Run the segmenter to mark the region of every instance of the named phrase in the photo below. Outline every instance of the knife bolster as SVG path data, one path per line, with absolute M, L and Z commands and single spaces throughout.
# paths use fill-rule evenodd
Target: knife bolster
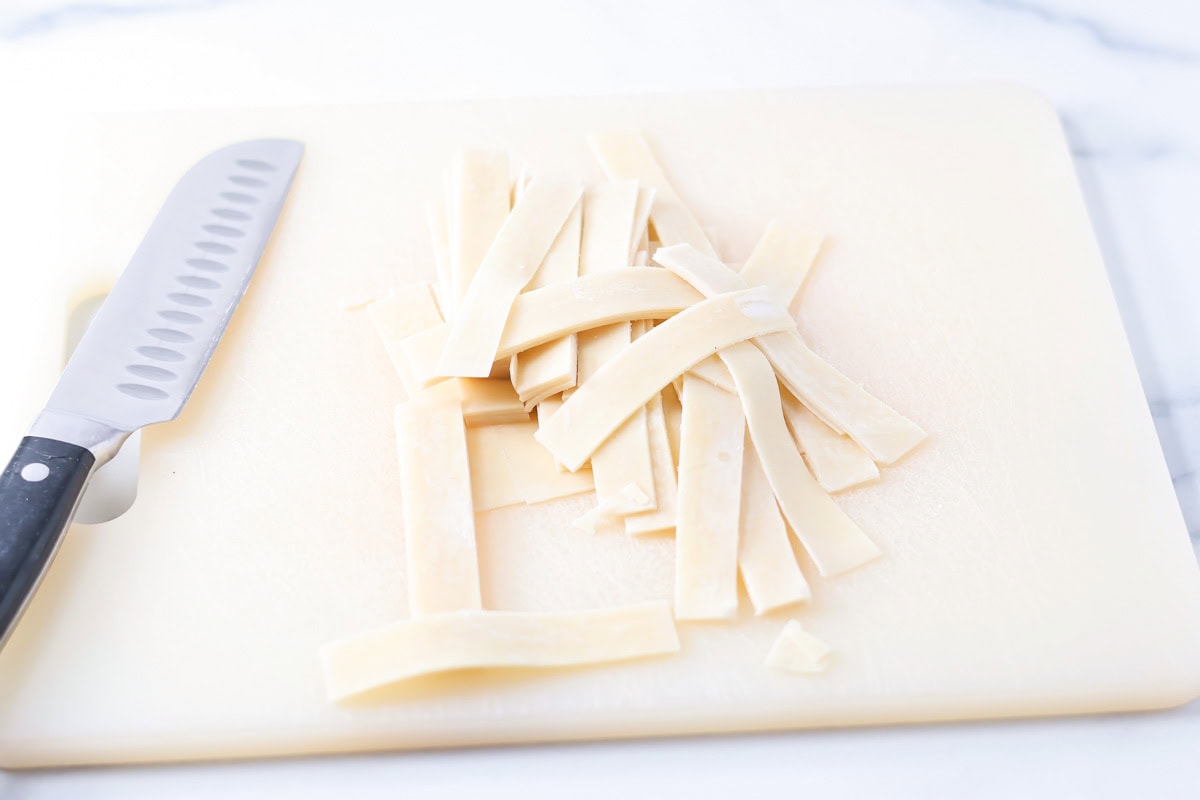
M 99 422 L 67 412 L 45 409 L 36 419 L 28 432 L 28 436 L 72 444 L 89 450 L 95 458 L 95 466 L 99 467 L 111 460 L 130 436 L 132 432 L 118 429 L 111 425 Z

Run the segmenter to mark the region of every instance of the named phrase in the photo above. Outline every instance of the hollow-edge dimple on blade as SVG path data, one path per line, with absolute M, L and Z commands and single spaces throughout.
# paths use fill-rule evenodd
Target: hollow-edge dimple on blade
M 190 396 L 245 291 L 269 239 L 303 154 L 303 144 L 287 140 L 254 140 L 228 146 L 199 161 L 175 186 L 133 257 L 82 337 L 47 405 L 47 410 L 69 413 L 128 432 L 176 417 Z

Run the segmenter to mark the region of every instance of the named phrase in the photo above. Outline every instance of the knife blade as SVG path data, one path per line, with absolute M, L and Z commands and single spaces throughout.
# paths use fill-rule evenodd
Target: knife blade
M 57 550 L 92 473 L 114 456 L 134 430 L 177 418 L 197 384 L 248 285 L 278 219 L 303 154 L 303 144 L 288 140 L 252 140 L 230 145 L 207 156 L 191 168 L 177 184 L 77 346 L 48 401 L 0 477 L 0 647 L 7 640 Z

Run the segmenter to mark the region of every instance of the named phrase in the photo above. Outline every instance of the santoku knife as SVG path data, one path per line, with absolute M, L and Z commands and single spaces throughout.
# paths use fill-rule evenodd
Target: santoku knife
M 286 140 L 255 140 L 227 146 L 195 164 L 177 184 L 75 350 L 49 400 L 0 477 L 0 647 L 6 641 L 58 547 L 91 475 L 114 456 L 131 433 L 145 426 L 177 417 L 194 389 L 245 290 L 270 237 L 303 154 L 303 144 Z

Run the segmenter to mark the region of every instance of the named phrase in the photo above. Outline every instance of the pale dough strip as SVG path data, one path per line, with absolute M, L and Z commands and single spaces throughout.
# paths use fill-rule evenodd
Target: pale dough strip
M 654 509 L 657 504 L 646 414 L 644 408 L 635 410 L 590 456 L 596 487 L 598 504 L 608 516 L 620 516 Z M 630 346 L 631 324 L 626 322 L 585 332 L 579 335 L 580 351 L 579 357 L 580 385 L 586 385 L 587 380 L 612 358 Z
M 629 319 L 660 319 L 669 317 L 701 301 L 703 297 L 685 281 L 665 270 L 636 267 L 627 267 L 541 288 L 518 296 L 514 303 L 501 340 L 498 356 L 504 358 L 569 334 Z M 444 324 L 421 332 L 400 342 L 398 348 L 419 385 L 427 386 L 442 379 L 437 374 L 437 361 L 448 337 L 450 325 Z
M 747 437 L 742 468 L 741 511 L 737 560 L 742 579 L 756 614 L 762 614 L 781 607 L 810 599 L 811 591 L 797 563 L 783 518 L 780 512 L 772 489 L 751 441 Z
M 719 356 L 715 354 L 706 358 L 691 368 L 688 373 L 691 376 L 699 378 L 717 387 L 729 392 L 736 392 L 736 388 L 727 370 L 721 362 Z
M 878 479 L 880 474 L 877 466 L 869 454 L 851 439 L 832 430 L 789 393 L 783 396 L 783 409 L 785 417 L 799 447 L 819 484 L 828 492 L 837 492 Z
M 586 187 L 582 200 L 582 229 L 579 256 L 579 275 L 588 275 L 628 266 L 631 262 L 631 244 L 639 201 L 639 188 L 636 180 L 615 180 Z
M 421 331 L 438 325 L 443 321 L 430 283 L 400 287 L 393 298 L 373 301 L 366 306 L 366 311 L 409 397 L 413 396 L 421 387 L 414 375 L 402 350 L 402 341 Z
M 684 204 L 670 183 L 647 142 L 639 131 L 615 131 L 592 135 L 588 140 L 594 153 L 610 177 L 635 179 L 654 190 L 650 217 L 660 242 L 666 245 L 686 243 L 715 256 L 715 251 L 699 223 Z
M 618 608 L 578 612 L 544 613 L 489 611 L 466 611 L 403 621 L 322 647 L 321 658 L 328 695 L 334 701 L 371 689 L 424 675 L 462 669 L 512 667 L 558 667 L 609 662 L 678 652 L 680 645 L 669 607 L 664 602 Z
M 419 388 L 425 388 L 446 380 L 437 374 L 437 364 L 445 345 L 451 326 L 445 323 L 418 332 L 400 341 L 397 346 L 397 351 L 402 362 L 406 365 L 412 381 Z
M 409 613 L 416 617 L 447 611 L 481 608 L 481 598 L 467 447 L 459 397 L 455 386 L 445 383 L 421 393 L 397 407 L 395 417 L 400 469 L 402 510 L 407 567 Z
M 509 425 L 466 428 L 466 437 L 474 513 L 479 513 L 510 506 L 519 505 L 525 503 L 519 475 L 513 473 L 508 457 L 497 446 L 497 433 L 503 432 Z
M 879 463 L 892 464 L 911 451 L 927 438 L 927 434 L 918 426 L 901 415 L 835 369 L 809 348 L 795 330 L 757 338 L 756 343 L 769 359 L 788 390 L 831 427 L 839 429 L 864 448 Z
M 763 289 L 752 289 L 713 297 L 685 310 L 639 337 L 586 381 L 540 429 L 536 438 L 569 469 L 578 469 L 624 420 L 641 408 L 666 385 L 704 358 L 724 347 L 765 333 L 793 328 L 795 324 L 785 310 L 771 303 Z M 636 268 L 640 272 L 653 275 L 654 269 Z
M 493 425 L 524 422 L 529 420 L 529 413 L 519 399 L 508 380 L 502 379 L 485 379 L 461 378 L 452 380 L 458 386 L 464 421 L 469 426 Z
M 439 317 L 435 307 L 430 315 L 422 300 L 415 302 L 380 301 L 367 307 L 409 397 L 441 380 L 431 377 L 444 337 L 441 333 L 446 328 L 438 325 Z M 527 420 L 530 415 L 506 378 L 464 378 L 453 379 L 458 387 L 466 425 L 502 424 Z M 432 322 L 434 326 L 397 339 L 409 331 L 409 326 Z
M 560 393 L 547 397 L 537 404 L 537 423 L 539 431 L 551 416 L 559 410 L 565 401 Z M 562 472 L 569 472 L 559 461 L 551 456 L 553 462 L 558 470 Z
M 527 405 L 538 398 L 575 386 L 577 379 L 577 349 L 576 336 L 572 334 L 535 347 L 513 356 L 511 373 L 514 386 L 519 396 Z M 569 281 L 578 277 L 582 219 L 581 208 L 577 203 L 526 290 L 531 291 L 556 283 Z
M 740 271 L 740 275 L 748 286 L 766 286 L 778 301 L 790 307 L 795 301 L 810 271 L 823 242 L 823 236 L 803 232 L 792 227 L 772 221 L 768 225 L 764 233 Z
M 505 220 L 473 278 L 452 321 L 446 344 L 438 363 L 438 374 L 449 377 L 488 377 L 494 361 L 501 357 L 497 352 L 514 300 L 532 278 L 579 199 L 582 189 L 576 183 L 549 181 L 535 177 L 523 192 L 517 204 Z
M 510 372 L 511 380 L 522 402 L 531 407 L 545 397 L 574 387 L 577 383 L 577 338 L 574 333 L 534 347 L 511 356 Z
M 453 293 L 453 280 L 450 267 L 449 236 L 446 198 L 432 205 L 427 219 L 433 252 L 436 278 L 434 290 L 440 307 L 452 312 L 457 304 L 457 299 Z M 444 176 L 444 183 L 449 184 L 448 174 Z
M 674 385 L 666 385 L 661 393 L 664 416 L 669 445 L 671 449 L 673 463 L 677 465 L 679 460 L 680 432 L 682 413 L 681 402 Z
M 737 613 L 738 534 L 745 421 L 738 397 L 696 378 L 684 377 L 678 496 L 679 507 L 675 538 L 676 554 L 674 601 L 676 618 L 692 620 L 733 619 Z
M 649 438 L 656 502 L 653 510 L 632 514 L 625 517 L 625 531 L 632 535 L 641 535 L 671 531 L 675 528 L 678 510 L 676 465 L 673 456 L 668 435 L 662 401 L 662 394 L 657 394 L 648 405 L 645 410 Z
M 645 410 L 641 409 L 633 413 L 591 456 L 598 504 L 610 517 L 654 509 L 656 505 L 654 478 Z M 639 184 L 633 180 L 606 182 L 588 187 L 582 198 L 583 222 L 579 267 L 580 275 L 592 275 L 624 268 L 628 264 L 639 199 Z M 626 321 L 587 331 L 578 337 L 578 383 L 583 384 L 605 363 L 628 346 L 632 340 L 632 322 Z
M 519 296 L 503 333 L 499 353 L 507 356 L 571 332 L 578 332 L 632 319 L 665 319 L 701 301 L 704 297 L 684 281 L 666 271 L 641 267 L 625 267 L 545 287 Z
M 656 484 L 650 448 L 647 416 L 644 408 L 633 412 L 590 457 L 597 493 L 598 503 L 612 515 L 619 516 L 648 511 L 657 508 Z
M 637 257 L 639 252 L 646 251 L 648 256 L 648 225 L 655 195 L 655 188 L 639 184 L 638 199 L 634 219 L 634 224 L 630 250 L 631 263 L 637 264 Z M 648 261 L 640 265 L 645 266 Z
M 466 435 L 475 512 L 480 512 L 521 503 L 532 504 L 588 492 L 594 488 L 591 473 L 585 470 L 572 473 L 559 470 L 550 455 L 532 438 L 537 424 L 528 422 L 467 428 Z
M 450 269 L 453 309 L 465 298 L 469 286 L 510 212 L 510 177 L 509 157 L 505 153 L 479 150 L 463 150 L 457 154 L 451 166 L 447 214 Z
M 923 430 L 843 375 L 807 347 L 795 330 L 756 337 L 755 342 L 767 356 L 789 390 L 820 418 L 839 432 L 847 434 L 866 449 L 877 462 L 891 464 L 916 446 L 927 436 Z M 707 296 L 743 289 L 747 285 L 741 276 L 720 262 L 690 247 L 684 245 L 657 250 L 653 260 L 685 279 Z
M 845 572 L 873 560 L 881 553 L 874 544 L 816 482 L 807 468 L 789 433 L 782 413 L 779 386 L 773 369 L 761 352 L 749 342 L 742 342 L 721 351 L 721 357 L 737 385 L 751 437 L 784 517 L 823 575 L 830 576 Z
M 515 205 L 518 200 L 531 181 L 533 176 L 527 163 L 522 163 L 520 167 L 516 170 L 516 175 L 512 182 L 511 191 L 512 204 Z

